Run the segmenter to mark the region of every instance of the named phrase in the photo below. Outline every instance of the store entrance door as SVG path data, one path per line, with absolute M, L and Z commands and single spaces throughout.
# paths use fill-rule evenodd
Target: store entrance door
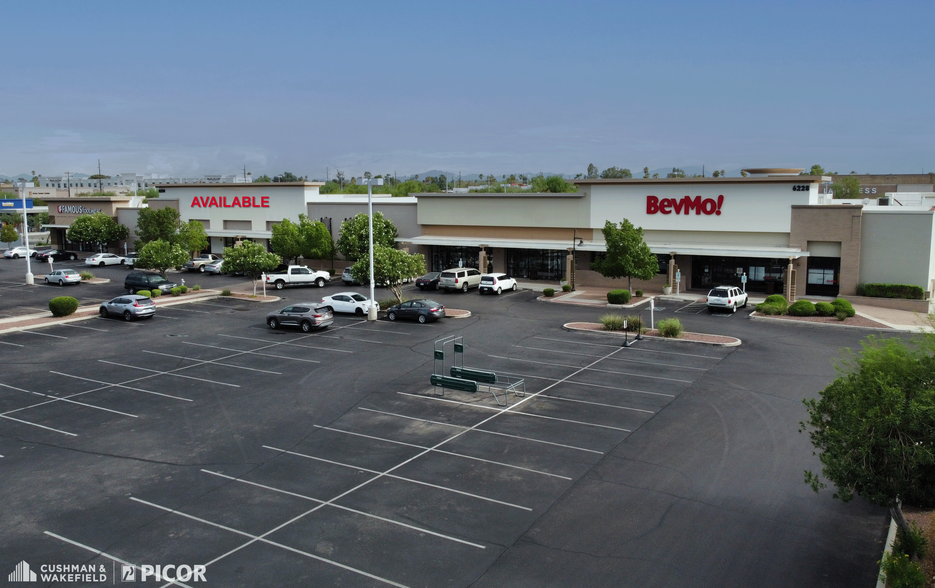
M 779 259 L 694 256 L 692 260 L 692 288 L 707 290 L 717 286 L 741 286 L 741 277 L 745 271 L 747 275 L 746 292 L 761 292 L 767 294 L 782 293 L 784 274 L 788 260 Z

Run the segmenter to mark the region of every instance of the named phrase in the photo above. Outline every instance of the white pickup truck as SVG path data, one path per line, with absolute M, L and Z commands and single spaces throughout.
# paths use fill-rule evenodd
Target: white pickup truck
M 291 265 L 284 270 L 280 272 L 266 274 L 266 283 L 273 286 L 280 291 L 287 285 L 303 286 L 306 285 L 314 285 L 318 287 L 323 287 L 331 278 L 330 273 L 325 271 L 314 271 L 305 266 Z

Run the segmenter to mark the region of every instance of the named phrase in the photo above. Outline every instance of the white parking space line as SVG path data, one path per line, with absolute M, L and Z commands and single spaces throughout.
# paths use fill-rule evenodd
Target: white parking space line
M 286 341 L 278 342 L 279 345 L 290 346 L 334 352 L 339 353 L 346 353 L 351 354 L 355 353 L 354 351 L 331 348 L 306 345 L 303 345 Z M 249 340 L 252 341 L 259 341 L 255 338 L 225 334 L 218 334 L 219 337 L 224 337 Z
M 0 343 L 12 346 L 23 347 L 24 347 L 24 345 L 13 343 L 8 342 L 0 340 Z
M 665 393 L 661 393 L 606 385 L 569 380 L 564 380 L 564 383 L 569 384 L 606 389 L 616 391 L 632 392 L 635 393 L 673 398 L 676 395 Z M 506 376 L 513 376 L 528 379 L 538 379 L 557 382 L 562 381 L 559 379 L 540 376 L 530 375 L 508 372 L 501 372 Z
M 190 342 L 185 341 L 184 344 L 210 348 L 221 350 L 237 352 L 241 354 L 250 354 L 287 360 L 311 363 L 322 363 L 319 361 L 300 358 L 295 358 L 270 354 L 265 353 L 261 353 L 257 351 L 245 350 L 240 350 L 231 348 L 227 348 L 213 345 Z
M 408 588 L 408 587 L 390 580 L 338 562 L 267 539 L 263 536 L 258 536 L 176 510 L 131 496 L 130 500 L 173 514 L 239 535 L 250 538 L 250 542 L 234 550 L 238 550 L 254 542 L 258 541 L 329 564 L 354 573 L 400 588 Z M 207 566 L 218 559 L 206 563 Z M 295 520 L 305 515 L 300 515 Z M 229 555 L 225 553 L 222 557 Z
M 230 310 L 231 309 L 236 307 L 232 305 L 227 305 L 217 304 L 205 302 L 194 302 L 193 304 L 209 306 L 213 307 L 222 308 Z
M 66 397 L 60 397 L 32 391 L 0 383 L 0 386 L 7 388 L 34 395 L 68 403 L 113 413 L 134 418 L 138 418 L 138 415 L 136 415 L 98 406 L 72 400 Z
M 640 374 L 610 370 L 606 370 L 595 368 L 581 368 L 581 371 L 589 371 L 642 378 L 655 379 L 683 383 L 690 384 L 694 382 L 691 380 L 687 380 Z M 488 357 L 510 361 L 515 361 L 519 362 L 553 366 L 553 367 L 578 368 L 579 366 L 538 361 L 519 358 L 513 358 L 502 356 L 492 355 L 488 355 Z
M 12 417 L 8 416 L 5 414 L 0 414 L 0 418 L 6 419 L 32 426 L 63 434 L 70 436 L 79 436 L 76 434 L 61 430 L 56 429 L 42 425 L 26 421 Z
M 77 328 L 96 331 L 101 332 L 110 332 L 106 329 L 100 329 L 89 327 L 67 323 L 60 323 L 61 327 L 62 326 L 73 328 Z
M 153 316 L 157 318 L 167 319 L 174 320 L 180 320 L 179 317 L 175 317 L 165 316 L 159 314 L 155 314 L 151 316 Z
M 384 476 L 415 484 L 429 487 L 509 507 L 517 509 L 531 512 L 532 508 L 458 490 L 451 488 L 393 474 L 370 469 L 359 466 L 336 461 L 264 445 L 262 447 L 273 451 L 317 461 L 346 468 Z
M 572 478 L 552 473 L 534 469 L 468 455 L 444 450 L 436 449 L 426 446 L 389 439 L 325 426 L 315 425 L 315 427 L 330 431 L 399 445 L 422 449 L 429 449 L 434 452 L 467 459 L 520 470 L 542 475 L 568 480 L 572 480 Z
M 219 361 L 208 361 L 201 359 L 182 356 L 147 350 L 142 350 L 143 353 L 147 353 L 157 355 L 175 358 L 190 361 L 196 361 L 208 365 L 216 365 L 233 368 L 246 370 L 277 375 L 282 375 L 282 372 L 253 368 L 218 362 Z
M 489 434 L 499 436 L 548 445 L 585 452 L 603 455 L 605 452 L 570 445 L 505 433 L 484 429 L 476 428 L 472 429 L 471 427 L 405 415 L 384 411 L 362 407 L 358 407 L 358 409 L 394 417 L 422 422 L 442 426 L 462 429 L 474 432 Z
M 219 385 L 239 388 L 239 385 L 222 382 L 196 377 L 179 374 L 172 372 L 157 370 L 115 362 L 113 362 L 106 360 L 98 360 L 99 362 L 126 368 L 139 370 L 163 375 L 167 375 Z M 207 363 L 202 361 L 201 363 Z
M 50 337 L 62 339 L 67 339 L 68 337 L 44 333 L 28 330 L 21 329 L 15 332 L 28 334 L 45 336 Z
M 472 403 L 464 402 L 436 396 L 427 396 L 402 392 L 397 392 L 397 394 L 419 398 L 444 402 L 489 410 L 493 410 L 507 414 L 524 416 L 564 422 L 568 423 L 615 430 L 630 433 L 632 430 L 624 428 L 610 426 L 550 416 L 527 412 L 515 411 L 505 411 L 495 407 Z
M 388 343 L 383 341 L 362 339 L 358 338 L 341 336 L 335 335 L 319 335 L 320 337 L 325 338 L 339 339 L 346 340 L 363 342 L 382 345 L 386 345 Z M 343 327 L 346 328 L 351 328 L 349 327 Z
M 130 566 L 141 572 L 141 567 L 100 550 L 66 538 L 60 535 L 48 531 L 44 531 L 45 534 L 62 541 L 86 550 L 97 555 L 103 556 L 111 560 L 124 565 Z M 184 588 L 194 588 L 179 581 L 171 581 L 165 586 L 172 585 L 182 586 Z
M 471 542 L 455 537 L 442 534 L 425 528 L 412 525 L 341 505 L 332 503 L 330 504 L 323 500 L 258 483 L 230 476 L 217 472 L 203 469 L 200 471 L 216 476 L 241 483 L 261 488 L 313 502 L 349 512 L 366 517 L 371 518 L 444 539 L 481 549 L 486 549 L 486 546 Z
M 360 330 L 367 331 L 375 333 L 386 333 L 404 335 L 408 335 L 412 333 L 395 331 L 391 330 L 385 330 L 379 327 L 375 328 L 369 327 L 364 327 L 348 326 L 345 328 L 356 330 Z
M 633 411 L 651 414 L 654 414 L 654 411 L 630 407 L 597 402 L 577 399 L 547 395 L 540 395 L 540 397 L 554 400 L 565 401 L 580 403 L 611 408 L 625 410 Z
M 160 308 L 163 310 L 176 310 L 195 313 L 206 314 L 211 314 L 211 311 L 206 311 L 198 310 L 187 308 L 181 308 L 176 305 L 171 306 L 161 306 Z
M 723 358 L 719 356 L 713 356 L 694 354 L 649 349 L 644 347 L 630 347 L 628 351 L 636 351 L 681 356 L 718 360 Z M 539 339 L 557 342 L 563 342 L 575 345 L 585 345 L 605 347 L 616 348 L 620 345 L 598 343 L 579 341 L 574 341 L 563 339 L 559 339 L 537 336 L 533 339 Z
M 643 361 L 617 357 L 608 359 L 615 361 L 642 364 L 679 369 L 706 371 L 711 368 L 682 366 L 675 364 L 669 364 L 650 361 Z M 580 356 L 592 358 L 599 357 L 599 355 L 572 352 L 542 348 L 528 347 L 517 345 L 513 345 L 517 348 L 566 355 Z
M 70 397 L 81 395 L 113 387 L 131 390 L 145 393 L 184 401 L 193 402 L 193 400 L 188 398 L 177 396 L 167 394 L 129 386 L 122 383 L 111 383 L 93 379 L 50 370 L 50 373 L 63 376 L 95 383 L 103 385 L 102 387 L 69 396 Z M 130 381 L 136 381 L 147 378 L 138 378 Z

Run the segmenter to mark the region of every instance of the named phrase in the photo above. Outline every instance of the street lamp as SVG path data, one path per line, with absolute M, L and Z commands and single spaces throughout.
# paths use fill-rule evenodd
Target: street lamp
M 368 321 L 377 321 L 377 306 L 375 302 L 374 260 L 373 222 L 372 199 L 372 185 L 383 185 L 383 178 L 363 178 L 360 180 L 368 185 L 368 206 L 369 228 L 369 266 L 370 288 L 370 297 L 371 305 L 368 311 Z
M 20 188 L 21 188 L 22 207 L 23 215 L 23 243 L 26 249 L 27 271 L 25 277 L 26 284 L 30 285 L 34 285 L 34 277 L 31 271 L 31 258 L 29 254 L 28 229 L 28 224 L 26 212 L 25 184 L 25 180 L 21 180 Z
M 573 249 L 571 273 L 571 291 L 575 291 L 576 263 L 576 247 L 583 244 L 583 239 L 578 239 L 576 235 L 576 229 L 575 227 L 573 237 Z

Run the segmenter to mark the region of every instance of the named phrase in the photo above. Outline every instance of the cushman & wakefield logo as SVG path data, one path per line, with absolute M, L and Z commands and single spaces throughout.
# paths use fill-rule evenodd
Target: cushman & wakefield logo
M 659 199 L 656 195 L 647 195 L 646 210 L 647 214 L 654 214 L 659 213 L 667 215 L 672 213 L 688 215 L 693 209 L 696 215 L 721 215 L 721 210 L 724 200 L 724 195 L 719 195 L 716 200 L 708 197 L 704 199 L 700 196 L 691 197 L 686 195 L 680 199 L 670 198 Z
M 163 565 L 136 565 L 121 564 L 119 577 L 114 568 L 112 576 L 108 575 L 109 567 L 102 564 L 41 564 L 36 572 L 27 561 L 21 561 L 8 576 L 9 583 L 60 583 L 103 584 L 121 582 L 174 582 L 189 583 L 206 582 L 206 565 L 175 564 Z

